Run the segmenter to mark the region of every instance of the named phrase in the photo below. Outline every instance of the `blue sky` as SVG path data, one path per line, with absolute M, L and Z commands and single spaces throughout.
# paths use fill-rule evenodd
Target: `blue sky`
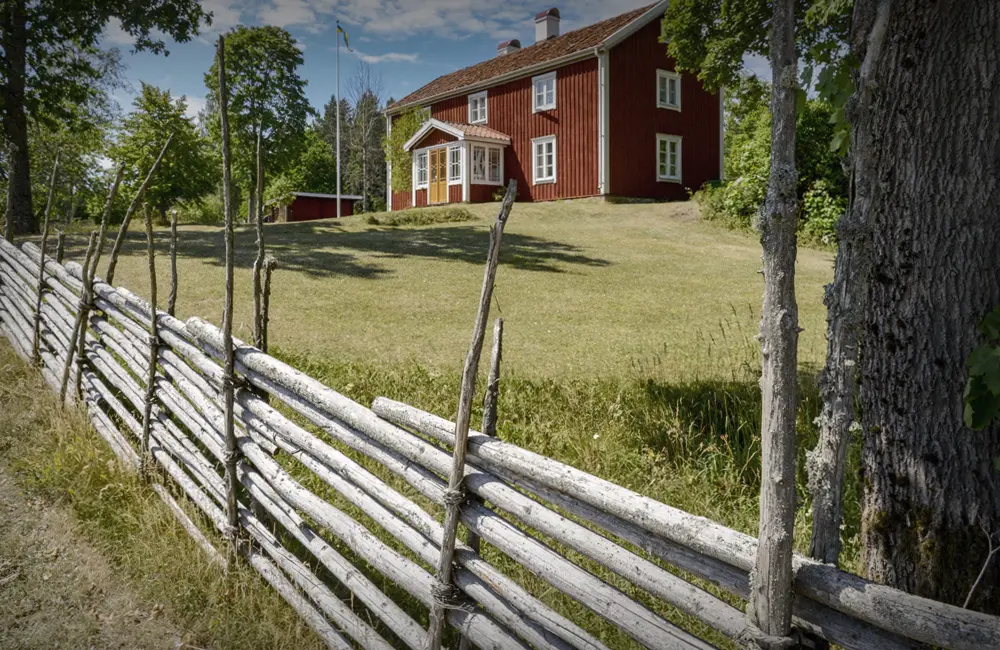
M 303 48 L 304 65 L 301 72 L 307 82 L 307 97 L 314 108 L 320 112 L 335 90 L 335 21 L 339 19 L 349 35 L 354 54 L 341 50 L 342 89 L 360 61 L 365 60 L 382 74 L 385 97 L 400 98 L 436 77 L 495 56 L 498 42 L 517 37 L 526 45 L 534 42 L 534 14 L 555 5 L 562 12 L 561 33 L 649 4 L 652 0 L 574 0 L 558 5 L 536 0 L 323 0 L 203 0 L 203 8 L 214 13 L 214 23 L 192 42 L 181 44 L 168 40 L 169 57 L 131 53 L 131 41 L 116 23 L 107 26 L 102 45 L 121 48 L 131 88 L 116 92 L 115 98 L 127 112 L 140 81 L 171 90 L 175 95 L 187 95 L 192 116 L 203 106 L 205 93 L 204 76 L 212 61 L 214 37 L 238 25 L 273 25 L 287 28 Z

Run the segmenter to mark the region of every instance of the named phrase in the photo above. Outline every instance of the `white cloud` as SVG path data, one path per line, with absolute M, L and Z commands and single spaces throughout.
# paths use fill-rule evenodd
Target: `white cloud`
M 358 58 L 363 61 L 370 64 L 403 62 L 414 63 L 420 60 L 418 54 L 413 53 L 388 52 L 383 54 L 373 55 L 364 53 L 356 49 L 352 53 Z
M 131 47 L 134 43 L 134 38 L 124 30 L 119 20 L 114 19 L 109 22 L 104 31 L 103 36 L 103 42 L 108 45 L 122 47 Z
M 204 109 L 207 100 L 203 97 L 193 96 L 186 96 L 186 106 L 185 116 L 196 119 L 200 111 Z
M 203 30 L 203 34 L 216 34 L 223 33 L 241 24 L 244 3 L 243 0 L 202 0 L 201 5 L 203 10 L 213 14 L 212 25 Z

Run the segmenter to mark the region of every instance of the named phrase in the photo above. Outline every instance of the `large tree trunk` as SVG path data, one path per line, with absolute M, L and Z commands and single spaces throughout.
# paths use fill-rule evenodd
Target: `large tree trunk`
M 863 327 L 860 396 L 864 442 L 864 563 L 871 578 L 921 595 L 961 605 L 987 556 L 988 533 L 1000 532 L 1000 475 L 993 465 L 1000 454 L 1000 424 L 978 432 L 963 426 L 963 394 L 968 356 L 978 341 L 977 322 L 1000 303 L 1000 102 L 1000 2 L 894 0 L 889 14 L 881 54 L 872 68 L 871 107 L 857 115 L 855 159 L 867 171 L 865 211 L 872 230 L 872 268 Z M 969 606 L 1000 615 L 1000 561 L 994 559 Z M 876 15 L 877 0 L 857 0 L 853 46 L 860 61 L 865 58 L 871 16 Z
M 3 27 L 0 37 L 4 52 L 6 85 L 3 100 L 3 128 L 9 159 L 8 195 L 6 209 L 7 219 L 11 228 L 5 233 L 8 238 L 13 234 L 24 234 L 38 231 L 33 209 L 31 190 L 27 119 L 25 111 L 25 97 L 27 42 L 27 14 L 24 0 L 12 0 L 4 4 Z
M 794 285 L 797 217 L 797 174 L 795 166 L 797 63 L 794 41 L 794 0 L 774 0 L 770 37 L 770 60 L 773 78 L 771 101 L 772 114 L 770 168 L 767 195 L 759 220 L 765 285 L 760 335 L 762 350 L 762 464 L 759 543 L 751 594 L 751 618 L 767 635 L 784 638 L 790 634 L 792 595 L 792 549 L 796 499 L 796 435 L 798 319 Z

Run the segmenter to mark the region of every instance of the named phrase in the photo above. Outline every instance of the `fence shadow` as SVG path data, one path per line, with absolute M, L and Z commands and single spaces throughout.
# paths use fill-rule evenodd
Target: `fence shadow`
M 282 269 L 297 271 L 315 277 L 347 276 L 368 279 L 378 279 L 393 274 L 392 270 L 379 263 L 379 259 L 426 258 L 457 261 L 480 265 L 484 262 L 488 245 L 488 234 L 483 228 L 469 225 L 412 229 L 373 227 L 358 232 L 327 224 L 282 224 L 268 226 L 264 231 L 268 252 L 276 256 Z M 524 270 L 554 273 L 571 272 L 573 267 L 604 267 L 611 264 L 607 260 L 587 255 L 583 249 L 575 245 L 528 235 L 505 233 L 499 264 Z M 198 259 L 216 266 L 225 266 L 222 231 L 190 230 L 181 228 L 178 233 L 178 258 Z M 252 228 L 240 227 L 235 234 L 235 266 L 243 268 L 251 267 L 256 255 L 256 233 Z M 142 255 L 146 249 L 145 235 L 139 232 L 130 232 L 122 248 L 123 255 Z M 168 234 L 159 230 L 155 235 L 158 249 L 165 252 L 168 246 Z M 82 253 L 82 239 L 77 238 L 67 250 L 72 254 Z

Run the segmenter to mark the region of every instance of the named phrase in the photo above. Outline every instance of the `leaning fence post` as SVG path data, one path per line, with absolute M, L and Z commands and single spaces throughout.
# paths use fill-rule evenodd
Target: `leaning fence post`
M 268 255 L 265 259 L 264 264 L 264 269 L 263 292 L 261 314 L 261 339 L 259 347 L 263 353 L 267 353 L 268 349 L 268 338 L 269 316 L 271 285 L 272 274 L 277 265 L 276 259 L 272 256 Z
M 474 325 L 472 341 L 464 364 L 460 396 L 455 427 L 455 441 L 452 471 L 444 498 L 446 509 L 440 559 L 435 582 L 432 588 L 433 600 L 428 628 L 428 650 L 439 650 L 443 638 L 446 615 L 444 609 L 456 606 L 459 591 L 452 583 L 452 571 L 460 507 L 465 498 L 463 488 L 467 443 L 475 384 L 498 263 L 502 234 L 516 194 L 516 181 L 511 179 L 495 222 L 490 231 L 490 244 L 478 311 Z
M 65 254 L 65 233 L 61 230 L 57 230 L 56 262 L 60 264 L 63 262 Z
M 82 365 L 83 352 L 82 347 L 85 340 L 86 324 L 92 299 L 91 295 L 92 285 L 92 275 L 87 272 L 92 265 L 92 261 L 98 241 L 98 234 L 95 230 L 90 235 L 88 246 L 83 268 L 83 284 L 80 301 L 78 302 L 76 319 L 67 350 L 60 388 L 60 404 L 65 405 L 68 383 L 75 356 L 79 359 L 78 365 Z M 80 378 L 80 372 L 78 369 L 77 378 L 78 383 Z
M 119 254 L 128 230 L 131 219 L 151 181 L 162 161 L 174 134 L 172 132 L 167 138 L 159 154 L 150 169 L 127 210 L 112 248 L 108 268 L 106 272 L 105 283 L 112 285 Z
M 32 360 L 37 363 L 41 361 L 40 350 L 41 310 L 45 284 L 45 261 L 49 228 L 49 222 L 55 187 L 55 183 L 59 164 L 59 151 L 56 150 L 51 174 L 46 205 L 44 215 L 40 252 L 39 272 L 33 328 L 32 351 Z
M 228 112 L 228 92 L 226 82 L 225 55 L 225 38 L 220 35 L 217 48 L 219 83 L 219 108 L 222 139 L 223 192 L 225 235 L 226 290 L 223 314 L 223 343 L 225 358 L 224 382 L 225 470 L 227 485 L 227 517 L 230 536 L 235 540 L 238 523 L 237 494 L 238 479 L 236 470 L 238 454 L 234 426 L 234 368 L 235 364 L 232 333 L 234 279 L 233 274 L 233 218 L 231 200 L 231 169 Z
M 170 271 L 171 275 L 170 292 L 168 298 L 167 313 L 171 316 L 175 316 L 175 310 L 178 287 L 178 279 L 176 259 L 177 251 L 177 210 L 171 210 L 170 235 Z
M 142 434 L 142 445 L 143 459 L 141 467 L 145 470 L 148 464 L 149 456 L 149 439 L 152 416 L 152 407 L 155 391 L 155 382 L 159 343 L 157 319 L 157 284 L 155 264 L 155 254 L 152 225 L 152 219 L 148 206 L 144 204 L 145 225 L 148 249 L 148 260 L 150 284 L 150 323 L 149 352 L 146 391 L 143 407 Z

